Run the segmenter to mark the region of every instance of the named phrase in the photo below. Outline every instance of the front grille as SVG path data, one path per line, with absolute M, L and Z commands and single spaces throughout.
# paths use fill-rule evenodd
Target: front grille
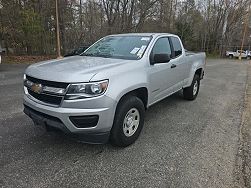
M 58 96 L 45 94 L 41 93 L 43 94 L 38 94 L 34 92 L 29 89 L 28 88 L 28 92 L 30 95 L 38 100 L 42 101 L 43 102 L 55 105 L 60 105 L 61 102 L 63 97 L 62 96 Z
M 51 94 L 43 92 L 41 93 L 37 93 L 31 90 L 31 88 L 27 88 L 28 92 L 28 94 L 35 98 L 36 99 L 45 103 L 46 103 L 59 106 L 64 96 L 56 94 Z M 68 83 L 66 83 L 50 81 L 39 79 L 26 75 L 26 79 L 36 84 L 41 84 L 43 86 L 47 86 L 51 87 L 60 88 L 66 89 L 68 85 Z
M 32 81 L 34 83 L 38 83 L 43 85 L 46 86 L 61 88 L 65 88 L 64 89 L 68 86 L 68 83 L 58 82 L 50 81 L 39 79 L 32 77 L 31 77 L 27 75 L 26 74 L 26 79 Z

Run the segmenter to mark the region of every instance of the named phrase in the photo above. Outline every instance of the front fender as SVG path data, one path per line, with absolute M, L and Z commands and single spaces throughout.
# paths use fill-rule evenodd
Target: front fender
M 92 79 L 96 80 L 109 79 L 108 90 L 107 88 L 106 95 L 109 97 L 118 102 L 121 98 L 124 95 L 136 89 L 141 88 L 146 88 L 148 91 L 148 85 L 146 73 L 147 73 L 146 68 L 146 67 L 139 65 L 141 64 L 137 64 L 133 67 L 128 68 L 129 66 L 123 68 L 117 69 L 107 71 L 105 74 L 98 74 Z
M 118 102 L 124 95 L 134 90 L 141 88 L 146 88 L 148 91 L 148 84 L 147 84 L 145 75 L 141 74 L 136 75 L 124 76 L 122 77 L 116 78 L 109 80 L 109 88 L 106 94 L 108 96 Z

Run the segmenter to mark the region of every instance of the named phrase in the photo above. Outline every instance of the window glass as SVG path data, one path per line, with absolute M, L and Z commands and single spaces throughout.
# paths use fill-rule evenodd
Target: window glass
M 182 49 L 179 39 L 176 37 L 171 37 L 172 45 L 173 43 L 174 53 L 175 58 L 176 57 L 182 54 Z
M 128 59 L 132 59 L 136 60 L 139 59 L 143 56 L 146 49 L 152 38 L 153 37 L 143 36 L 109 36 L 102 39 L 93 45 L 83 53 L 80 55 L 85 56 L 103 57 L 110 58 Z
M 153 48 L 152 52 L 153 56 L 156 54 L 167 54 L 171 56 L 171 49 L 170 45 L 169 40 L 168 38 L 162 38 L 158 39 Z

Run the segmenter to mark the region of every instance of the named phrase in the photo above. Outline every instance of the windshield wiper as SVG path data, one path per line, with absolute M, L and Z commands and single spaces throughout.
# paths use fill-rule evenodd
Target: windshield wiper
M 99 53 L 95 54 L 89 53 L 85 53 L 80 56 L 86 56 L 99 57 L 109 58 L 113 56 L 109 54 L 97 54 Z
M 112 55 L 106 54 L 98 54 L 95 56 L 100 57 L 108 58 L 112 57 Z
M 81 54 L 81 56 L 95 56 L 95 54 L 88 53 L 90 54 L 86 53 L 82 53 L 84 54 Z

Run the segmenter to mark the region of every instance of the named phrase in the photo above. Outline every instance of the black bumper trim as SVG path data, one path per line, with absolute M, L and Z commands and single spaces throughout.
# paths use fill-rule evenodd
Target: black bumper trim
M 97 144 L 103 144 L 108 143 L 110 134 L 110 132 L 104 132 L 98 133 L 100 132 L 94 133 L 73 133 L 69 131 L 60 119 L 57 118 L 37 111 L 31 108 L 26 105 L 24 105 L 24 113 L 30 117 L 35 123 L 39 125 L 52 127 L 60 130 L 72 138 L 84 143 Z
M 86 115 L 84 116 L 70 116 L 69 118 L 72 123 L 78 128 L 88 128 L 95 127 L 97 125 L 99 118 L 99 116 L 97 115 Z
M 69 135 L 72 136 L 70 137 L 80 142 L 91 144 L 105 144 L 109 142 L 110 132 L 104 132 L 102 133 L 83 133 L 73 134 Z

